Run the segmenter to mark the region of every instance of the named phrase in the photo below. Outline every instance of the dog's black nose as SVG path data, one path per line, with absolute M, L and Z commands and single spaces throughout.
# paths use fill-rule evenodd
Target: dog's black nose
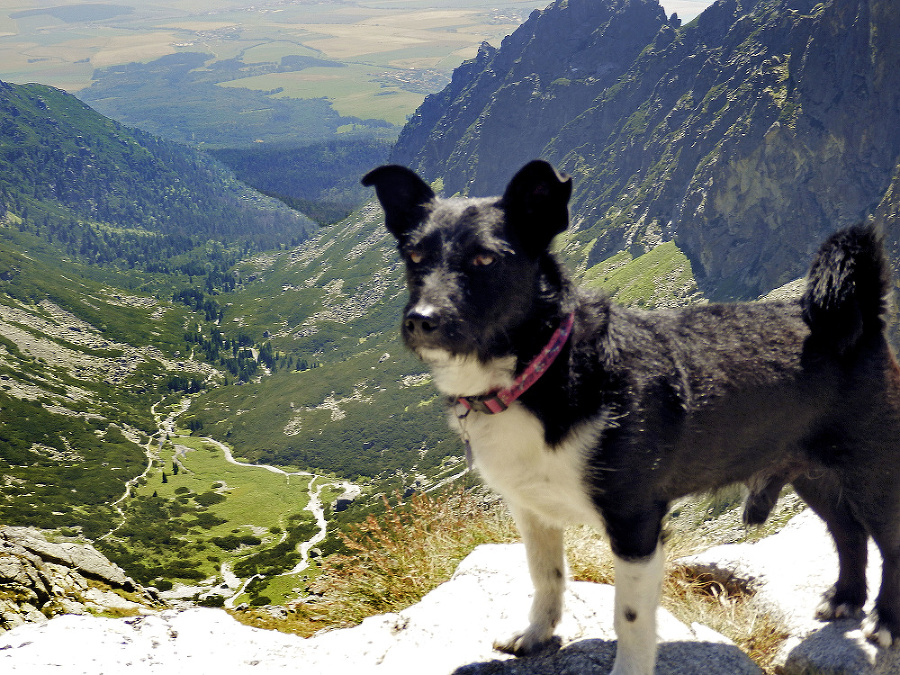
M 440 321 L 439 315 L 435 309 L 431 307 L 417 307 L 408 311 L 405 318 L 405 327 L 408 333 L 412 335 L 425 336 L 431 334 L 439 327 Z

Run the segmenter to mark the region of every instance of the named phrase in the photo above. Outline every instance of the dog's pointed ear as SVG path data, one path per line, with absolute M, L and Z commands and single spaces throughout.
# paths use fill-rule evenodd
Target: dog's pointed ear
M 362 178 L 362 184 L 367 187 L 375 186 L 377 197 L 385 213 L 385 223 L 387 228 L 396 238 L 401 239 L 425 217 L 425 208 L 435 197 L 434 192 L 416 173 L 405 167 L 397 165 L 385 165 L 371 171 Z
M 561 175 L 547 162 L 534 159 L 517 172 L 508 185 L 502 199 L 502 203 L 508 223 L 531 255 L 536 256 L 544 252 L 554 237 L 566 229 L 569 217 L 568 204 L 572 189 L 572 182 L 569 176 Z

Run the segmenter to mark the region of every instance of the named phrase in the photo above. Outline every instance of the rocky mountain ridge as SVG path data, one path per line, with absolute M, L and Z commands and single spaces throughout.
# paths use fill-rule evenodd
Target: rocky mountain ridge
M 644 252 L 665 241 L 674 241 L 690 260 L 702 290 L 713 298 L 753 298 L 798 276 L 821 239 L 834 230 L 873 214 L 883 201 L 897 198 L 888 188 L 899 167 L 900 142 L 900 18 L 888 0 L 719 0 L 687 26 L 666 18 L 654 0 L 560 0 L 534 15 L 497 49 L 483 47 L 477 58 L 461 66 L 444 92 L 428 97 L 404 130 L 393 152 L 393 160 L 421 171 L 430 180 L 441 178 L 447 193 L 495 194 L 528 155 L 547 158 L 575 177 L 573 212 L 579 247 L 571 251 L 591 266 L 622 249 Z M 886 222 L 892 242 L 900 238 L 895 221 Z

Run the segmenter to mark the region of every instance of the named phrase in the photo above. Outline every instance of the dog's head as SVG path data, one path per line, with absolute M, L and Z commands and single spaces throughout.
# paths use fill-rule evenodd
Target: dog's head
M 427 362 L 446 356 L 488 360 L 510 352 L 509 338 L 532 311 L 540 295 L 540 267 L 553 237 L 564 230 L 568 223 L 568 202 L 571 192 L 571 179 L 559 175 L 549 163 L 532 160 L 512 178 L 502 197 L 440 199 L 421 178 L 409 169 L 394 165 L 378 167 L 363 178 L 363 185 L 374 186 L 386 218 L 386 226 L 398 241 L 398 248 L 406 263 L 409 298 L 401 328 L 406 344 Z

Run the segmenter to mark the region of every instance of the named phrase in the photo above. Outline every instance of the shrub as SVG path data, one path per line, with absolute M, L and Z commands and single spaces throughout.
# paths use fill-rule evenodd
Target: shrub
M 415 495 L 407 502 L 398 499 L 398 506 L 393 506 L 384 498 L 385 511 L 380 520 L 370 515 L 363 523 L 352 527 L 342 539 L 352 554 L 331 556 L 325 560 L 322 574 L 315 584 L 329 599 L 342 605 L 344 619 L 355 623 L 374 613 L 397 611 L 417 601 L 440 583 L 449 579 L 459 562 L 480 543 L 515 541 L 518 536 L 509 515 L 481 496 L 463 491 L 446 497 L 433 498 L 427 495 Z
M 226 497 L 218 493 L 209 491 L 195 496 L 194 501 L 201 506 L 208 507 L 225 501 Z
M 225 598 L 221 595 L 216 594 L 212 594 L 204 597 L 199 600 L 197 604 L 201 606 L 208 607 L 224 607 Z

